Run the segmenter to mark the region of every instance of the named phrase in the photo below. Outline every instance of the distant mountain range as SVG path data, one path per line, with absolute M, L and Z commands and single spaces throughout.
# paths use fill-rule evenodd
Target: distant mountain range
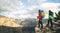
M 21 25 L 25 27 L 30 26 L 28 27 L 35 26 L 36 26 L 38 22 L 38 20 L 34 18 L 30 18 L 22 19 L 17 19 L 11 18 L 6 16 L 0 15 L 0 25 L 4 25 L 13 27 L 20 26 Z M 42 22 L 45 23 L 46 23 L 48 19 L 43 19 Z
M 30 26 L 28 27 L 35 26 L 38 24 L 38 20 L 34 18 L 29 18 L 25 19 L 22 23 L 19 24 L 24 26 L 26 26 L 24 27 Z M 43 23 L 47 23 L 48 19 L 43 19 L 42 21 Z

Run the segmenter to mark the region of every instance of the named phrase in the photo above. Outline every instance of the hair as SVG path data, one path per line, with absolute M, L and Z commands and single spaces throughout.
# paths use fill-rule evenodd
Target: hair
M 52 12 L 50 9 L 49 12 Z

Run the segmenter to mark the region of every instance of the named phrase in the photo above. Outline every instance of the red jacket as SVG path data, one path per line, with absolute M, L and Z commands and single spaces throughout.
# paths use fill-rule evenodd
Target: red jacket
M 37 18 L 40 19 L 41 19 L 42 14 L 43 13 L 39 12 Z

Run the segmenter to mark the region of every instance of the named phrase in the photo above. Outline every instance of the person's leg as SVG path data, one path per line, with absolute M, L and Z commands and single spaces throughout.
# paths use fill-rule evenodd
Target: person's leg
M 41 28 L 43 28 L 43 23 L 41 21 Z
M 41 30 L 43 28 L 43 24 L 41 19 L 40 24 L 41 22 Z
M 38 28 L 40 28 L 40 19 L 38 22 Z
M 50 20 L 51 24 L 51 28 L 53 28 L 53 26 L 52 19 Z
M 52 19 L 50 19 L 50 26 L 51 24 L 50 29 L 53 30 L 53 26 Z

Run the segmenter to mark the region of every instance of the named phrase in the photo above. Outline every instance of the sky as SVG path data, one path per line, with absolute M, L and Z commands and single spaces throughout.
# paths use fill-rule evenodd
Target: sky
M 10 17 L 19 19 L 24 18 L 36 18 L 39 8 L 40 10 L 44 10 L 46 13 L 45 19 L 46 18 L 48 18 L 48 10 L 52 10 L 52 12 L 56 13 L 54 12 L 58 13 L 59 10 L 60 12 L 60 0 L 0 0 L 0 15 L 4 15 Z M 55 17 L 55 14 L 54 15 Z

